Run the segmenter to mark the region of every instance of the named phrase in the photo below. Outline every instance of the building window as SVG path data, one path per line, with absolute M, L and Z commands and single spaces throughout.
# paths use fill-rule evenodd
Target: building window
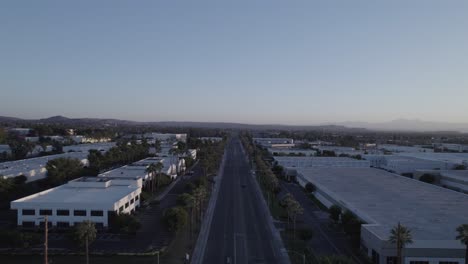
M 429 264 L 429 261 L 410 261 L 410 264 Z
M 380 257 L 378 253 L 374 250 L 372 250 L 372 263 L 377 264 L 379 264 L 379 261 Z
M 130 203 L 133 204 L 134 203 L 134 199 L 131 199 Z
M 57 210 L 57 216 L 69 216 L 70 214 L 69 210 Z
M 29 221 L 23 221 L 22 223 L 22 227 L 27 228 L 31 228 L 35 227 L 35 222 Z
M 122 205 L 119 209 L 119 213 L 123 211 L 124 209 Z
M 397 257 L 387 257 L 387 264 L 397 264 Z
M 128 208 L 129 204 L 128 202 L 126 203 L 125 204 L 125 208 Z
M 74 216 L 86 216 L 87 214 L 86 215 L 86 210 L 74 210 Z
M 33 209 L 23 209 L 22 211 L 22 215 L 35 215 L 35 210 Z
M 45 215 L 52 215 L 52 210 L 48 209 L 41 209 L 39 213 L 44 216 Z
M 91 212 L 91 216 L 103 216 L 103 211 L 96 210 L 92 210 Z
M 138 201 L 139 200 L 139 196 L 135 196 L 135 201 Z
M 57 222 L 57 227 L 60 228 L 68 228 L 70 226 L 69 222 Z

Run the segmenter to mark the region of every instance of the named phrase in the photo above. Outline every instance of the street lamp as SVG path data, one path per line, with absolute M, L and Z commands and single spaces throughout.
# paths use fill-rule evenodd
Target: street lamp
M 287 250 L 287 252 L 289 252 L 297 254 L 301 256 L 302 256 L 303 262 L 303 264 L 307 263 L 306 262 L 305 254 L 303 253 L 302 253 L 295 251 L 291 250 Z
M 45 238 L 44 239 L 44 264 L 48 264 L 48 219 L 47 214 L 46 216 L 37 218 L 38 219 L 44 219 L 44 223 L 45 227 L 44 234 Z

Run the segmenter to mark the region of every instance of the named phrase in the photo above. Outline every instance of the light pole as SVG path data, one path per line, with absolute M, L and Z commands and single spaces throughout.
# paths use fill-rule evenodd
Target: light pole
M 295 251 L 291 250 L 287 250 L 287 252 L 295 253 L 296 254 L 301 256 L 303 260 L 303 264 L 307 263 L 306 262 L 305 254 L 303 253 L 302 253 Z

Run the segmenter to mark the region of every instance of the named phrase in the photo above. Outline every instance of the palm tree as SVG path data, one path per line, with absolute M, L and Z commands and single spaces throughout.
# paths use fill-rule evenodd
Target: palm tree
M 465 264 L 468 264 L 468 224 L 463 224 L 459 226 L 458 226 L 456 230 L 458 233 L 456 239 L 460 240 L 466 247 L 465 252 Z
M 86 220 L 78 225 L 76 228 L 75 235 L 78 242 L 81 247 L 85 246 L 86 252 L 86 263 L 89 264 L 89 244 L 91 244 L 96 238 L 96 230 L 95 225 L 92 221 Z
M 159 180 L 161 176 L 161 172 L 164 166 L 163 165 L 161 162 L 159 162 L 155 164 L 155 169 L 157 173 L 157 186 L 155 187 L 159 187 Z
M 154 192 L 154 188 L 155 176 L 157 171 L 155 163 L 151 163 L 146 169 L 146 170 L 144 171 L 150 175 L 151 183 L 151 192 Z
M 390 235 L 389 240 L 392 244 L 396 244 L 397 246 L 397 264 L 402 264 L 402 249 L 406 246 L 404 245 L 412 243 L 412 239 L 411 230 L 406 227 L 402 225 L 398 221 L 398 225 L 393 228 Z
M 190 226 L 190 244 L 192 240 L 192 235 L 193 217 L 193 212 L 196 205 L 196 200 L 194 196 L 188 193 L 184 193 L 180 195 L 179 194 L 179 199 L 180 199 L 183 205 L 183 207 L 189 210 L 190 210 L 190 222 L 189 220 Z
M 293 241 L 295 241 L 296 224 L 296 220 L 298 215 L 303 214 L 303 210 L 304 211 L 301 205 L 291 196 L 287 196 L 285 203 L 286 203 L 286 208 L 288 215 L 288 217 L 292 220 L 293 224 Z

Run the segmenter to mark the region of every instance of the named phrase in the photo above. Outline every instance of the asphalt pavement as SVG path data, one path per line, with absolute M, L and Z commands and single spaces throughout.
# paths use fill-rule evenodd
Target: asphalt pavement
M 239 138 L 234 138 L 228 142 L 226 154 L 226 158 L 222 180 L 220 184 L 219 195 L 215 207 L 202 263 L 231 264 L 267 263 L 269 264 L 280 263 L 278 250 L 274 243 L 272 233 L 268 226 L 268 221 L 270 221 L 263 212 L 262 204 L 258 197 L 255 180 L 250 173 L 250 167 L 242 150 Z

